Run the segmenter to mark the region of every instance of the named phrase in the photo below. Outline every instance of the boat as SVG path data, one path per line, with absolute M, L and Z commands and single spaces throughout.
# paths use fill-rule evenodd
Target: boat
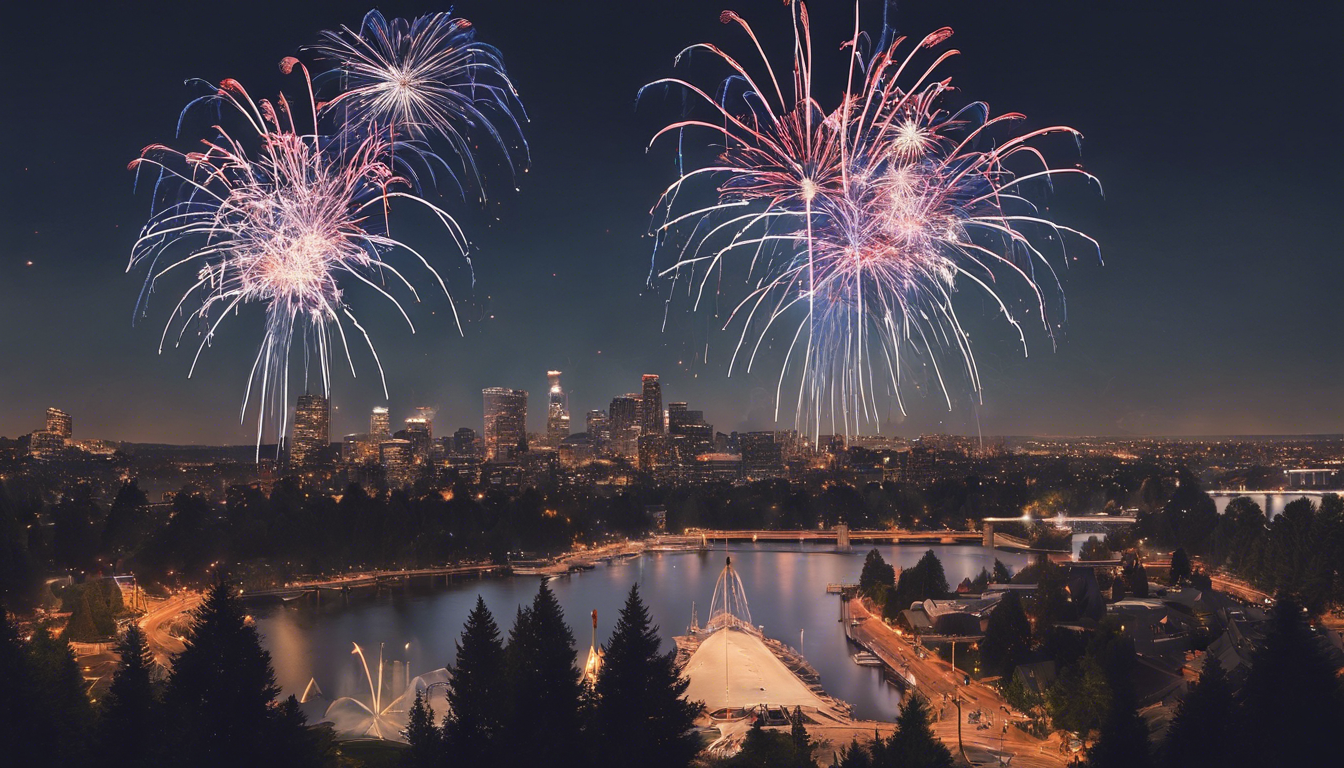
M 853 654 L 851 659 L 860 666 L 871 667 L 878 667 L 883 666 L 884 662 L 879 657 L 872 653 L 866 651 Z

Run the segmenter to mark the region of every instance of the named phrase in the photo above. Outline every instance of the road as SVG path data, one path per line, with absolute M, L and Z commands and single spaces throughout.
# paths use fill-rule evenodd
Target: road
M 170 668 L 173 655 L 181 652 L 186 647 L 181 639 L 171 632 L 172 626 L 181 615 L 198 607 L 204 597 L 203 593 L 185 592 L 155 605 L 139 622 L 141 628 L 145 633 L 148 645 L 156 663 L 165 668 Z
M 1060 738 L 1038 739 L 1014 727 L 1003 732 L 1007 703 L 993 688 L 978 682 L 961 686 L 961 674 L 932 653 L 922 660 L 916 655 L 913 645 L 886 624 L 860 598 L 849 602 L 850 617 L 861 621 L 850 630 L 852 635 L 900 673 L 907 670 L 916 678 L 918 691 L 928 699 L 937 718 L 934 731 L 956 754 L 957 748 L 958 712 L 952 697 L 959 695 L 961 699 L 961 737 L 968 757 L 976 765 L 997 765 L 999 755 L 1012 755 L 1011 766 L 1054 768 L 1067 765 L 1070 759 L 1059 752 Z M 966 718 L 973 710 L 980 710 L 993 723 L 989 729 L 981 729 Z

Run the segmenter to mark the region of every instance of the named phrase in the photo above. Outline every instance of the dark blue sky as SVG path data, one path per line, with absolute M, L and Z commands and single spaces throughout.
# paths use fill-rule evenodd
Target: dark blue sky
M 908 417 L 885 424 L 886 433 L 973 432 L 1008 434 L 1178 434 L 1344 432 L 1341 277 L 1341 69 L 1335 37 L 1344 20 L 1336 3 L 1116 2 L 1010 2 L 1003 0 L 900 2 L 894 26 L 916 37 L 948 24 L 961 55 L 944 70 L 968 96 L 1029 116 L 1031 126 L 1066 122 L 1084 133 L 1082 163 L 1105 183 L 1104 199 L 1082 185 L 1064 185 L 1050 202 L 1055 217 L 1100 239 L 1106 266 L 1081 260 L 1064 276 L 1070 319 L 1056 352 L 1038 333 L 1025 360 L 1000 321 L 965 290 L 963 315 L 987 317 L 970 323 L 986 391 L 979 409 L 963 396 L 950 414 L 939 398 L 910 397 Z M 351 291 L 350 302 L 372 332 L 387 372 L 394 418 L 423 403 L 440 407 L 439 431 L 481 424 L 480 388 L 499 384 L 533 392 L 532 423 L 540 427 L 546 368 L 562 368 L 575 417 L 637 387 L 640 373 L 662 373 L 666 400 L 688 400 L 723 431 L 769 424 L 774 380 L 769 369 L 725 379 L 729 336 L 683 300 L 672 302 L 668 331 L 661 331 L 666 290 L 645 290 L 649 267 L 648 208 L 674 175 L 668 147 L 643 148 L 660 123 L 679 114 L 673 100 L 634 101 L 639 85 L 672 72 L 672 57 L 685 44 L 706 39 L 749 58 L 741 36 L 718 22 L 719 10 L 733 8 L 759 28 L 776 56 L 788 55 L 787 12 L 778 0 L 710 0 L 547 3 L 517 0 L 465 0 L 456 10 L 476 23 L 480 38 L 499 47 L 527 106 L 533 162 L 517 193 L 497 183 L 490 214 L 464 213 L 477 267 L 474 291 L 464 269 L 446 269 L 456 296 L 471 304 L 465 338 L 455 334 L 442 296 L 410 308 L 420 332 L 414 336 L 374 297 Z M 188 77 L 238 78 L 257 96 L 294 86 L 274 66 L 325 28 L 358 23 L 367 6 L 356 2 L 135 3 L 134 9 L 27 3 L 8 13 L 0 175 L 0 434 L 14 436 L 39 426 L 42 408 L 55 404 L 75 414 L 77 436 L 169 442 L 248 442 L 252 433 L 236 417 L 262 323 L 258 310 L 229 321 L 189 381 L 190 349 L 155 351 L 173 285 L 155 295 L 145 321 L 130 324 L 143 274 L 124 275 L 130 245 L 148 210 L 148 196 L 133 194 L 126 163 L 151 141 L 170 141 Z M 362 430 L 370 407 L 383 401 L 367 354 L 358 379 L 336 373 L 334 434 Z M 816 0 L 810 5 L 819 67 L 841 61 L 838 46 L 852 24 L 851 3 Z M 455 264 L 444 240 L 412 223 L 403 234 L 443 264 Z M 390 17 L 442 10 L 447 5 L 414 0 L 378 4 Z M 879 30 L 881 2 L 863 0 L 866 28 Z

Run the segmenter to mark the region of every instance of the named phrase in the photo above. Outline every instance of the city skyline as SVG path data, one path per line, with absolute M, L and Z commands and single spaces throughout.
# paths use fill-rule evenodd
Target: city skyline
M 891 407 L 882 434 L 953 433 L 1075 435 L 1329 434 L 1344 431 L 1344 404 L 1330 385 L 1344 369 L 1328 341 L 1344 314 L 1323 292 L 1341 276 L 1324 216 L 1314 215 L 1331 193 L 1316 165 L 1338 155 L 1321 148 L 1333 106 L 1309 111 L 1294 153 L 1249 153 L 1217 126 L 1236 124 L 1236 135 L 1270 134 L 1276 116 L 1242 113 L 1233 83 L 1269 85 L 1305 104 L 1316 100 L 1311 80 L 1280 75 L 1321 69 L 1328 45 L 1301 38 L 1323 34 L 1305 10 L 1232 17 L 1208 3 L 1179 8 L 1145 2 L 1115 9 L 1050 4 L 1011 11 L 968 3 L 901 3 L 896 26 L 915 36 L 949 24 L 962 55 L 950 74 L 993 107 L 1020 109 L 1037 125 L 1065 119 L 1084 133 L 1080 162 L 1103 179 L 1106 199 L 1057 199 L 1074 223 L 1103 242 L 1106 266 L 1082 265 L 1064 275 L 1070 314 L 1055 352 L 1038 338 L 1028 359 L 991 322 L 975 323 L 986 402 L 975 405 L 963 388 L 951 409 L 916 390 L 905 420 Z M 458 9 L 475 21 L 484 39 L 512 52 L 509 67 L 529 111 L 534 164 L 513 193 L 496 195 L 489 213 L 470 212 L 476 283 L 463 302 L 465 336 L 453 330 L 446 301 L 430 298 L 410 308 L 421 332 L 411 335 L 386 318 L 368 324 L 388 365 L 389 398 L 382 398 L 376 371 L 333 371 L 332 434 L 362 432 L 369 407 L 385 403 L 398 415 L 428 403 L 453 425 L 479 425 L 479 391 L 492 385 L 542 392 L 546 369 L 564 370 L 570 417 L 606 407 L 648 371 L 660 374 L 668 400 L 691 402 L 718 430 L 788 429 L 792 418 L 774 419 L 774 380 L 769 371 L 726 377 L 729 342 L 712 313 L 690 313 L 659 284 L 649 289 L 648 206 L 672 177 L 672 153 L 643 150 L 668 104 L 634 105 L 634 91 L 650 78 L 670 74 L 672 56 L 684 40 L 728 41 L 717 12 L 728 6 L 753 17 L 776 3 L 747 0 L 648 9 L 646 18 L 584 11 L 529 25 L 509 24 L 512 4 L 469 2 Z M 135 21 L 109 8 L 59 42 L 42 22 L 7 53 L 28 59 L 58 47 L 70 72 L 98 69 L 130 89 L 81 95 L 82 111 L 123 113 L 100 139 L 100 161 L 70 165 L 79 120 L 49 120 L 70 108 L 40 79 L 24 79 L 16 97 L 34 105 L 0 126 L 8 146 L 21 147 L 0 169 L 9 199 L 0 264 L 0 326 L 24 331 L 0 334 L 0 435 L 19 436 L 42 426 L 36 414 L 53 405 L 78 415 L 82 436 L 181 444 L 247 444 L 256 428 L 235 418 L 255 342 L 243 336 L 218 341 L 189 380 L 182 350 L 157 355 L 154 322 L 129 323 L 139 284 L 120 274 L 147 203 L 134 195 L 124 166 L 148 140 L 170 140 L 186 76 L 236 77 L 271 93 L 275 63 L 324 24 L 354 23 L 367 8 L 348 3 L 324 9 L 319 24 L 307 8 L 268 8 L 265 28 L 230 18 L 208 39 L 166 34 L 154 50 L 122 55 L 117 40 L 136 39 Z M 813 11 L 818 40 L 846 34 L 851 14 Z M 1140 32 L 1160 55 L 1135 58 L 1115 28 Z M 573 66 L 564 76 L 603 83 L 590 91 L 554 87 L 560 58 Z M 608 50 L 573 50 L 576 37 L 603 39 Z M 191 25 L 185 9 L 164 16 L 166 30 Z M 1226 183 L 1231 174 L 1260 181 L 1251 192 Z M 1143 109 L 1114 111 L 1134 93 L 1144 93 Z M 30 324 L 34 306 L 52 307 L 50 322 Z M 544 410 L 534 407 L 527 428 L 543 432 Z M 471 277 L 460 269 L 446 278 L 464 291 Z M 249 39 L 260 55 L 239 56 L 237 40 Z M 414 3 L 390 3 L 387 13 L 415 13 Z M 1182 31 L 1196 24 L 1210 32 L 1191 41 Z M 71 210 L 80 210 L 87 226 L 69 227 Z M 1250 237 L 1241 223 L 1261 221 Z

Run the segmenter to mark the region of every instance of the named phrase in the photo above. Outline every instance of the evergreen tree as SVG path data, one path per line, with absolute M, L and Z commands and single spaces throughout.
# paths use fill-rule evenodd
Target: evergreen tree
M 1192 768 L 1196 766 L 1235 766 L 1239 763 L 1237 712 L 1233 694 L 1225 673 L 1216 657 L 1211 655 L 1206 658 L 1199 679 L 1189 690 L 1178 706 L 1163 744 L 1160 764 L 1165 768 Z
M 43 626 L 34 633 L 26 648 L 33 688 L 29 704 L 33 709 L 34 732 L 25 736 L 45 746 L 43 764 L 66 766 L 82 766 L 89 763 L 94 715 L 83 676 L 68 641 L 63 637 L 56 637 Z
M 817 768 L 811 757 L 811 745 L 800 749 L 795 735 L 774 731 L 765 731 L 759 718 L 747 733 L 740 751 L 731 758 L 721 763 L 724 768 Z
M 1243 689 L 1243 712 L 1242 731 L 1248 738 L 1246 758 L 1250 764 L 1296 766 L 1318 764 L 1323 755 L 1332 754 L 1344 722 L 1344 698 L 1339 680 L 1319 639 L 1308 626 L 1300 604 L 1290 596 L 1280 595 L 1276 602 L 1264 643 L 1252 656 L 1252 666 Z
M 875 759 L 875 766 L 898 768 L 950 768 L 953 764 L 952 754 L 933 732 L 931 711 L 928 702 L 922 695 L 914 694 L 908 697 L 901 707 L 897 720 L 897 731 L 888 742 L 886 751 L 893 761 L 880 763 Z
M 506 700 L 504 693 L 505 668 L 503 647 L 498 627 L 480 595 L 469 615 L 456 650 L 456 658 L 451 670 L 452 678 L 448 693 L 449 709 L 444 722 L 444 737 L 450 753 L 466 765 L 485 765 L 494 754 L 503 723 Z
M 40 765 L 46 762 L 46 745 L 37 740 L 33 703 L 36 692 L 24 645 L 20 640 L 3 603 L 0 601 L 0 739 L 4 744 L 5 755 L 17 765 Z
M 897 581 L 896 587 L 884 611 L 884 618 L 894 618 L 901 610 L 908 609 L 913 602 L 946 597 L 949 590 L 942 564 L 932 550 L 927 550 L 915 566 L 904 570 Z
M 1136 661 L 1132 640 L 1111 628 L 1103 626 L 1092 642 L 1089 654 L 1097 659 L 1105 675 L 1111 698 L 1100 726 L 1098 739 L 1087 752 L 1087 763 L 1090 768 L 1146 768 L 1152 764 L 1147 725 L 1138 714 L 1136 696 L 1132 682 Z
M 421 692 L 417 689 L 413 705 L 408 714 L 408 725 L 402 733 L 409 746 L 406 763 L 409 768 L 433 768 L 444 761 L 444 747 L 443 734 L 435 724 L 433 709 L 424 702 Z M 454 761 L 464 765 L 485 765 L 486 763 L 471 760 L 461 753 L 452 750 Z
M 872 768 L 873 764 L 870 752 L 866 746 L 854 739 L 849 747 L 842 748 L 832 768 Z
M 1012 578 L 1012 574 L 1009 570 L 999 559 L 995 558 L 992 575 L 992 582 L 996 584 L 1006 584 L 1011 583 Z
M 507 748 L 506 763 L 523 768 L 534 768 L 539 765 L 577 765 L 583 762 L 579 711 L 581 689 L 573 634 L 565 622 L 561 608 L 549 586 L 543 581 L 531 606 L 520 611 L 511 632 L 505 654 L 509 696 L 506 715 L 505 734 Z
M 642 756 L 639 762 L 647 768 L 685 768 L 699 750 L 698 740 L 692 730 L 693 721 L 701 708 L 700 702 L 688 702 L 683 696 L 690 682 L 681 676 L 675 664 L 675 649 L 661 654 L 658 633 L 640 596 L 637 585 L 633 584 L 607 647 L 603 666 L 596 683 L 595 742 L 600 754 L 599 764 L 618 765 L 637 754 Z
M 1178 548 L 1173 553 L 1171 557 L 1169 573 L 1169 581 L 1173 586 L 1177 586 L 1185 579 L 1189 578 L 1192 572 L 1191 561 L 1184 548 Z
M 162 715 L 151 678 L 152 658 L 143 633 L 138 624 L 132 622 L 117 644 L 120 662 L 112 680 L 109 693 L 103 702 L 97 740 L 99 756 L 113 765 L 132 767 L 153 765 L 162 736 Z
M 990 613 L 984 637 L 980 644 L 981 657 L 988 669 L 1005 677 L 1011 675 L 1015 667 L 1023 662 L 1030 650 L 1031 626 L 1017 591 L 1009 590 Z
M 866 556 L 859 580 L 859 590 L 866 597 L 880 603 L 885 597 L 886 591 L 895 586 L 895 572 L 893 567 L 886 562 L 878 550 L 874 547 Z
M 277 723 L 284 711 L 274 706 L 279 692 L 268 652 L 262 648 L 256 629 L 247 625 L 242 605 L 228 582 L 223 580 L 210 589 L 201 607 L 195 613 L 186 640 L 186 649 L 175 658 L 165 698 L 169 718 L 168 727 L 173 754 L 186 764 L 205 768 L 264 764 L 291 741 L 289 730 L 297 725 L 290 716 Z

